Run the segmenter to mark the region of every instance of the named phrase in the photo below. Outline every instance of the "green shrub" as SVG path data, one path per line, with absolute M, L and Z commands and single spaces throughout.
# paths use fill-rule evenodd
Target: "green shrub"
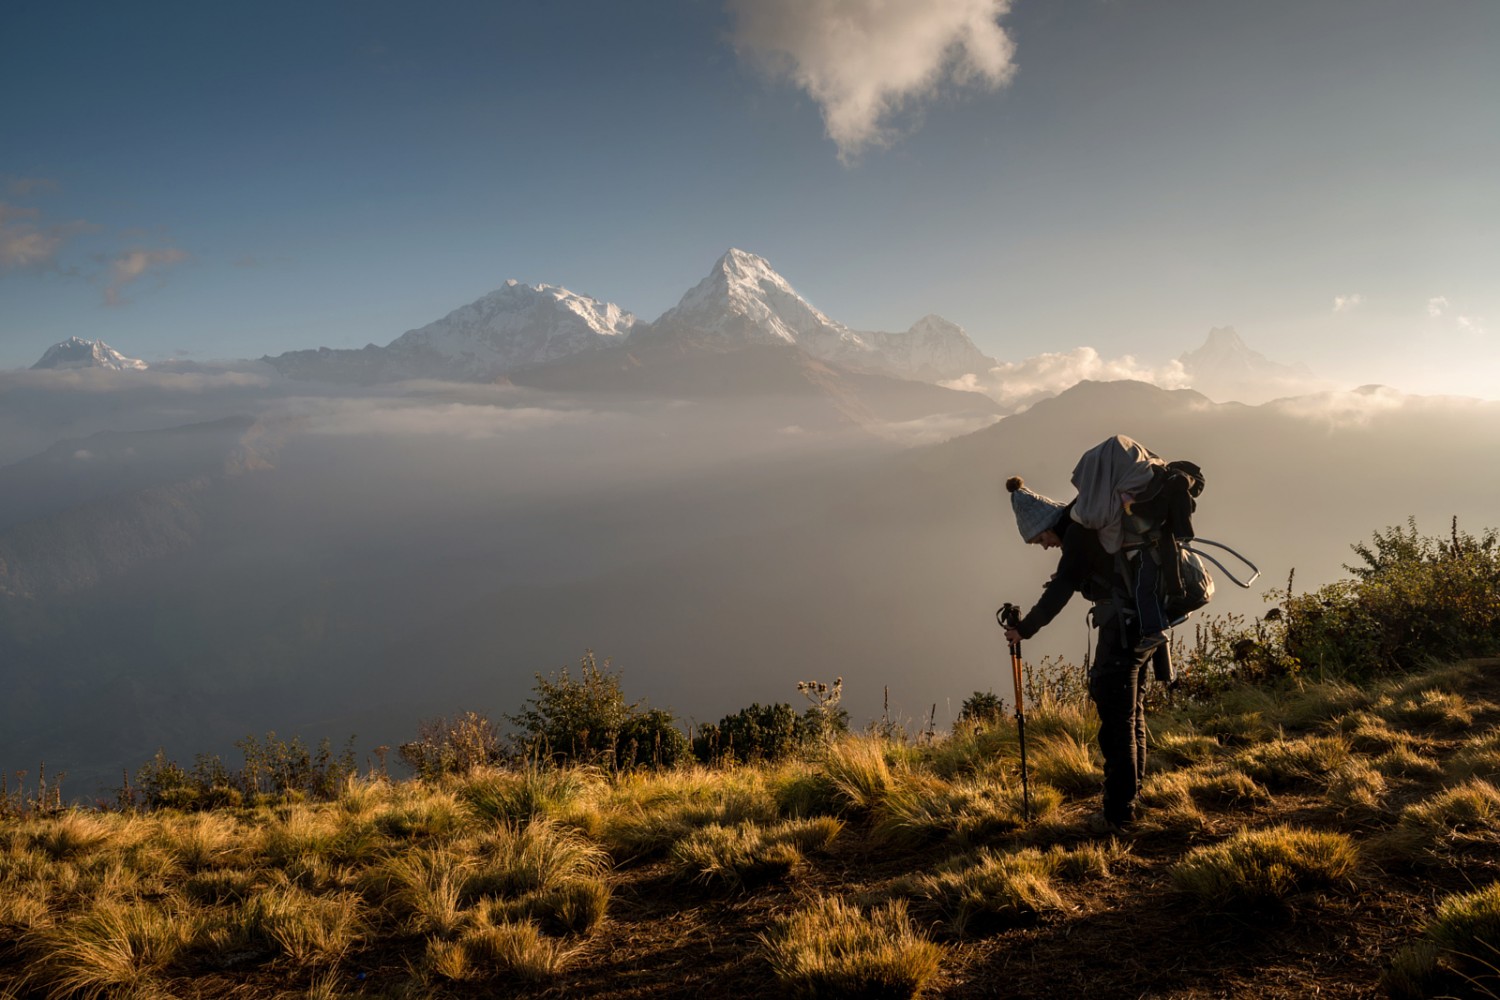
M 789 703 L 776 703 L 765 706 L 754 703 L 736 713 L 723 717 L 718 725 L 703 725 L 693 741 L 693 751 L 698 760 L 707 763 L 723 762 L 776 761 L 789 756 L 801 748 L 807 733 L 807 727 Z
M 581 659 L 579 676 L 574 679 L 566 665 L 549 677 L 536 675 L 535 694 L 519 713 L 506 718 L 519 729 L 512 739 L 519 755 L 557 765 L 572 763 L 595 764 L 610 770 L 626 770 L 641 766 L 670 767 L 686 759 L 691 750 L 672 713 L 626 701 L 618 674 L 612 671 L 608 659 L 601 665 L 591 650 Z

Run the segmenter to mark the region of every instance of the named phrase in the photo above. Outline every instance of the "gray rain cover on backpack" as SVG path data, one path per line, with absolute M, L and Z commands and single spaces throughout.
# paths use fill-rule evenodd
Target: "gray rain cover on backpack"
M 1071 516 L 1074 521 L 1097 532 L 1101 545 L 1111 555 L 1120 552 L 1124 539 L 1122 494 L 1139 492 L 1151 483 L 1155 468 L 1166 463 L 1131 438 L 1117 434 L 1084 453 L 1072 472 L 1072 483 L 1078 492 Z

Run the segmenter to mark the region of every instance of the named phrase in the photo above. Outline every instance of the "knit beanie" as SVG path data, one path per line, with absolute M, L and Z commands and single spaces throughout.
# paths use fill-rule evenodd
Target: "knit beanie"
M 1017 519 L 1018 528 L 1024 541 L 1029 543 L 1042 533 L 1055 525 L 1066 505 L 1036 493 L 1025 487 L 1022 478 L 1013 476 L 1008 479 L 1005 485 L 1010 494 L 1011 504 Z

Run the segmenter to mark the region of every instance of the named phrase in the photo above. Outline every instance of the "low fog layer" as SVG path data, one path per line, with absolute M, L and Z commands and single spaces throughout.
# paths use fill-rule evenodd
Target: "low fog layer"
M 789 421 L 798 400 L 668 401 L 436 383 L 333 390 L 254 375 L 156 375 L 127 382 L 13 374 L 0 400 L 0 679 L 9 695 L 0 713 L 0 766 L 71 770 L 71 793 L 89 796 L 162 746 L 184 761 L 252 732 L 359 737 L 363 748 L 410 739 L 422 717 L 474 708 L 496 716 L 520 707 L 537 673 L 553 670 L 593 648 L 622 668 L 627 692 L 705 722 L 754 702 L 796 701 L 796 681 L 842 675 L 856 721 L 878 714 L 884 686 L 896 711 L 948 723 L 972 690 L 1001 687 L 1003 649 L 992 615 L 1001 601 L 1033 602 L 1056 556 L 1021 544 L 1000 485 L 1012 473 L 1059 500 L 1071 497 L 1068 475 L 1080 452 L 1112 433 L 1130 434 L 1167 457 L 1197 460 L 1209 477 L 1197 528 L 1255 558 L 1266 575 L 1251 594 L 1221 588 L 1214 611 L 1258 612 L 1294 566 L 1298 590 L 1336 578 L 1353 542 L 1413 514 L 1426 532 L 1445 532 L 1452 514 L 1474 530 L 1493 520 L 1500 473 L 1474 459 L 1500 447 L 1500 405 L 1467 400 L 1406 397 L 1387 390 L 1323 394 L 1249 408 L 1135 382 L 1089 383 L 949 442 L 901 449 L 868 428 Z M 1081 600 L 1027 647 L 1027 658 L 1081 657 L 1088 635 Z M 917 422 L 933 438 L 969 429 Z

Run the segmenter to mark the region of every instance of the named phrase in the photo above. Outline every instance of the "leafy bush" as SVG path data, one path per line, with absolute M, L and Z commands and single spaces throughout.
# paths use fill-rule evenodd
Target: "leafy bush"
M 612 672 L 608 659 L 601 666 L 591 650 L 580 661 L 580 675 L 574 679 L 566 665 L 549 677 L 536 676 L 535 695 L 518 714 L 507 716 L 508 721 L 520 729 L 512 738 L 519 752 L 530 758 L 555 763 L 591 763 L 618 771 L 642 766 L 671 767 L 686 758 L 690 749 L 672 714 L 664 709 L 646 709 L 641 702 L 626 702 L 618 674 Z
M 190 771 L 181 766 L 161 749 L 137 770 L 133 785 L 127 782 L 116 794 L 121 808 L 200 810 L 237 806 L 248 799 L 300 796 L 320 800 L 336 799 L 345 781 L 358 773 L 353 750 L 355 737 L 350 736 L 343 750 L 335 755 L 327 738 L 322 739 L 314 750 L 296 736 L 288 743 L 269 731 L 263 740 L 252 734 L 235 743 L 244 758 L 240 769 L 230 769 L 218 755 L 198 754 Z

